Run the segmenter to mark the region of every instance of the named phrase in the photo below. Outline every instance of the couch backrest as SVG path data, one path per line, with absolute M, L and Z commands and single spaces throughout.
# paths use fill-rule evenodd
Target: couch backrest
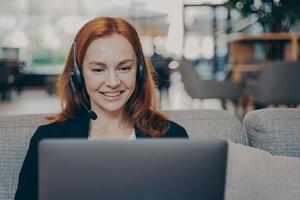
M 0 116 L 0 185 L 0 199 L 13 199 L 17 185 L 19 173 L 28 148 L 30 139 L 37 128 L 39 126 L 47 122 L 44 120 L 45 114 L 36 114 L 34 115 L 22 115 Z M 185 127 L 191 139 L 200 139 L 204 137 L 213 138 L 221 138 L 233 141 L 238 143 L 245 144 L 247 143 L 246 135 L 240 122 L 233 114 L 225 111 L 215 110 L 183 110 L 181 111 L 166 111 L 166 114 L 173 120 Z
M 42 118 L 46 115 L 14 115 L 8 116 L 0 115 L 0 170 L 0 199 L 3 200 L 13 199 L 14 194 L 17 186 L 19 172 L 26 154 L 29 144 L 30 139 L 38 126 L 46 122 Z
M 295 156 L 300 157 L 300 109 L 290 108 L 275 108 L 271 109 L 271 108 L 253 111 L 247 114 L 244 119 L 244 126 L 247 133 L 249 144 L 250 146 L 270 152 L 272 155 L 291 156 Z
M 247 144 L 246 134 L 243 128 L 241 123 L 234 114 L 227 111 L 219 110 L 214 110 L 204 109 L 202 110 L 183 110 L 169 111 L 165 113 L 170 117 L 170 119 L 175 121 L 183 126 L 187 131 L 191 139 L 200 139 L 204 137 L 213 138 L 211 139 L 219 138 L 229 140 L 238 143 L 243 144 Z

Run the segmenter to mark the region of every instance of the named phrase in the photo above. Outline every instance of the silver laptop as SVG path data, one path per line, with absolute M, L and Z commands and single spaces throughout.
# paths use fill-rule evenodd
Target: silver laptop
M 227 145 L 226 141 L 220 140 L 211 140 L 195 141 L 184 139 L 153 139 L 130 141 L 93 141 L 74 139 L 69 139 L 54 140 L 43 140 L 39 145 L 39 200 L 81 200 L 86 199 L 91 200 L 95 199 L 108 200 L 197 200 L 201 199 L 208 200 L 219 200 L 224 198 L 224 190 L 227 153 Z

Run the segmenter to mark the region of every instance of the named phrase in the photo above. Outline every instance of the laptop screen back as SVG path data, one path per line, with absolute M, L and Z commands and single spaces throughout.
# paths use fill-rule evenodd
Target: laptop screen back
M 176 200 L 211 199 L 216 200 L 223 199 L 224 191 L 227 150 L 227 143 L 222 140 L 196 141 L 175 139 L 171 139 L 124 141 L 93 141 L 73 139 L 67 139 L 63 140 L 45 140 L 40 143 L 39 148 L 39 200 L 64 200 L 95 199 L 116 200 L 122 199 L 155 200 Z

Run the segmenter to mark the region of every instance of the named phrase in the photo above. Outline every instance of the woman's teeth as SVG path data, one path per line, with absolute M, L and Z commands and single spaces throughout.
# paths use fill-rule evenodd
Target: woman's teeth
M 119 95 L 123 92 L 120 91 L 118 92 L 104 92 L 103 94 L 106 96 L 110 97 L 114 97 Z

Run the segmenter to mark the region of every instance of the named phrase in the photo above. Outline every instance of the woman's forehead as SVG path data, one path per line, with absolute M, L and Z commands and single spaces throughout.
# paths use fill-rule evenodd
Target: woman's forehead
M 85 60 L 101 59 L 102 61 L 129 59 L 135 59 L 135 53 L 133 48 L 128 40 L 124 36 L 117 34 L 113 34 L 113 35 L 95 39 L 96 40 L 92 41 L 88 48 L 85 56 Z

